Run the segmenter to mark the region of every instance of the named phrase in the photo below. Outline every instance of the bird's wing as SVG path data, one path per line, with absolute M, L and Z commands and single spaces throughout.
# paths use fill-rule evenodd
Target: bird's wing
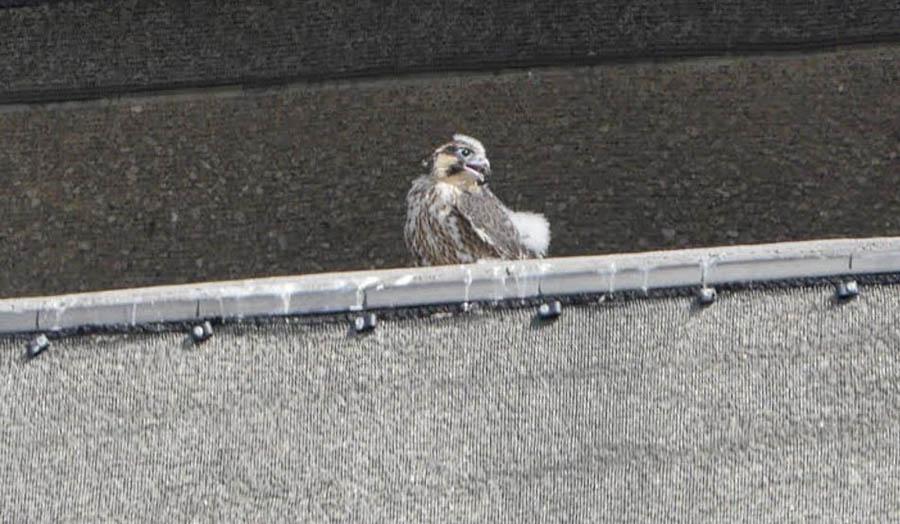
M 487 187 L 482 186 L 476 191 L 463 191 L 458 199 L 454 210 L 460 217 L 460 232 L 464 242 L 478 259 L 487 258 L 517 259 L 525 256 L 517 231 L 501 202 Z

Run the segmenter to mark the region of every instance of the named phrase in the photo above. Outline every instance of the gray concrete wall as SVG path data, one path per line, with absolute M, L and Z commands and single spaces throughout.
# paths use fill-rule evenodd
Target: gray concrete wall
M 56 339 L 50 350 L 27 362 L 21 337 L 0 336 L 0 395 L 0 444 L 4 450 L 0 503 L 8 520 L 222 521 L 233 520 L 391 522 L 625 522 L 894 521 L 900 514 L 897 434 L 900 429 L 897 287 L 869 279 L 854 302 L 835 304 L 832 285 L 723 291 L 715 305 L 697 310 L 690 297 L 631 299 L 595 297 L 565 311 L 555 323 L 536 323 L 533 309 L 477 309 L 464 313 L 383 318 L 375 332 L 358 337 L 344 320 L 224 324 L 207 343 L 194 347 L 183 332 L 102 334 Z
M 0 11 L 0 102 L 105 96 L 124 91 L 195 85 L 282 82 L 286 78 L 322 78 L 361 75 L 394 75 L 417 71 L 491 69 L 499 67 L 603 62 L 615 59 L 810 48 L 823 45 L 900 41 L 900 4 L 899 0 L 701 1 L 686 4 L 672 1 L 636 0 L 545 2 L 454 2 L 425 4 L 411 0 L 392 2 L 255 1 L 225 4 L 211 0 L 170 0 L 110 2 L 92 0 L 75 2 L 5 2 L 19 7 Z
M 172 2 L 4 2 L 0 12 L 0 296 L 6 297 L 180 282 L 400 266 L 409 263 L 400 235 L 405 193 L 422 157 L 456 130 L 477 135 L 488 144 L 496 173 L 491 185 L 512 206 L 545 212 L 553 225 L 552 253 L 559 256 L 831 237 L 897 234 L 898 201 L 891 189 L 900 181 L 897 113 L 899 2 L 701 2 L 691 7 L 671 2 L 536 3 L 411 6 L 404 2 L 381 6 L 336 2 L 219 4 Z M 242 90 L 236 86 L 279 86 L 269 90 Z M 705 59 L 658 61 L 700 55 Z M 813 53 L 765 55 L 788 50 Z M 129 98 L 150 91 L 158 97 Z
M 900 47 L 890 46 L 805 55 L 540 70 L 469 76 L 441 75 L 407 79 L 297 86 L 269 91 L 210 93 L 70 105 L 11 107 L 0 113 L 0 169 L 7 187 L 0 195 L 0 295 L 6 297 L 167 283 L 407 265 L 401 232 L 408 184 L 419 172 L 419 160 L 454 131 L 465 131 L 485 140 L 495 169 L 492 187 L 511 206 L 546 213 L 552 224 L 551 253 L 558 256 L 739 243 L 897 234 L 900 204 L 893 188 L 899 184 Z

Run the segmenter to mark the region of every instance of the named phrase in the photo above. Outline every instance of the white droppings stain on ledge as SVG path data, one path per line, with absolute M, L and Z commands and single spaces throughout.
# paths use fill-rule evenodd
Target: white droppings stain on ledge
M 414 275 L 410 274 L 396 279 L 393 283 L 393 285 L 398 286 L 406 286 L 411 283 L 414 279 Z
M 359 279 L 352 279 L 352 280 L 356 287 L 356 303 L 350 306 L 350 311 L 361 311 L 365 306 L 365 290 L 373 285 L 380 282 L 380 278 L 374 276 L 370 276 Z
M 609 289 L 609 293 L 613 293 L 616 291 L 615 284 L 615 279 L 617 268 L 615 262 L 611 261 L 608 265 L 605 271 L 603 270 L 598 270 L 598 272 L 601 276 L 605 276 L 609 279 L 608 284 Z
M 282 304 L 282 313 L 286 315 L 290 312 L 290 308 L 291 298 L 292 294 L 296 292 L 297 288 L 295 284 L 291 283 L 283 286 L 280 290 L 279 296 L 281 300 Z
M 462 302 L 464 310 L 468 308 L 470 295 L 470 290 L 473 279 L 471 269 L 466 268 L 464 281 L 465 285 L 463 301 Z

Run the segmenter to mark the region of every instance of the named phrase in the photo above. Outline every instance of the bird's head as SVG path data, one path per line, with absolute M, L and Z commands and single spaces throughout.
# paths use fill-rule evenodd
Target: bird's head
M 479 184 L 485 183 L 485 177 L 490 175 L 490 163 L 486 155 L 485 149 L 481 142 L 476 139 L 464 135 L 456 134 L 451 142 L 442 145 L 436 149 L 430 158 L 424 163 L 433 177 L 442 178 L 465 173 L 477 180 Z

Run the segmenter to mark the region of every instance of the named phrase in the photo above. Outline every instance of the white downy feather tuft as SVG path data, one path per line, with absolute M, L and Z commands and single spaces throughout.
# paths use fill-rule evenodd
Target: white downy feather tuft
M 542 257 L 546 255 L 548 251 L 550 240 L 550 234 L 549 223 L 545 217 L 541 214 L 529 212 L 519 212 L 510 210 L 509 215 L 516 229 L 517 229 L 526 248 L 534 252 L 537 256 Z

